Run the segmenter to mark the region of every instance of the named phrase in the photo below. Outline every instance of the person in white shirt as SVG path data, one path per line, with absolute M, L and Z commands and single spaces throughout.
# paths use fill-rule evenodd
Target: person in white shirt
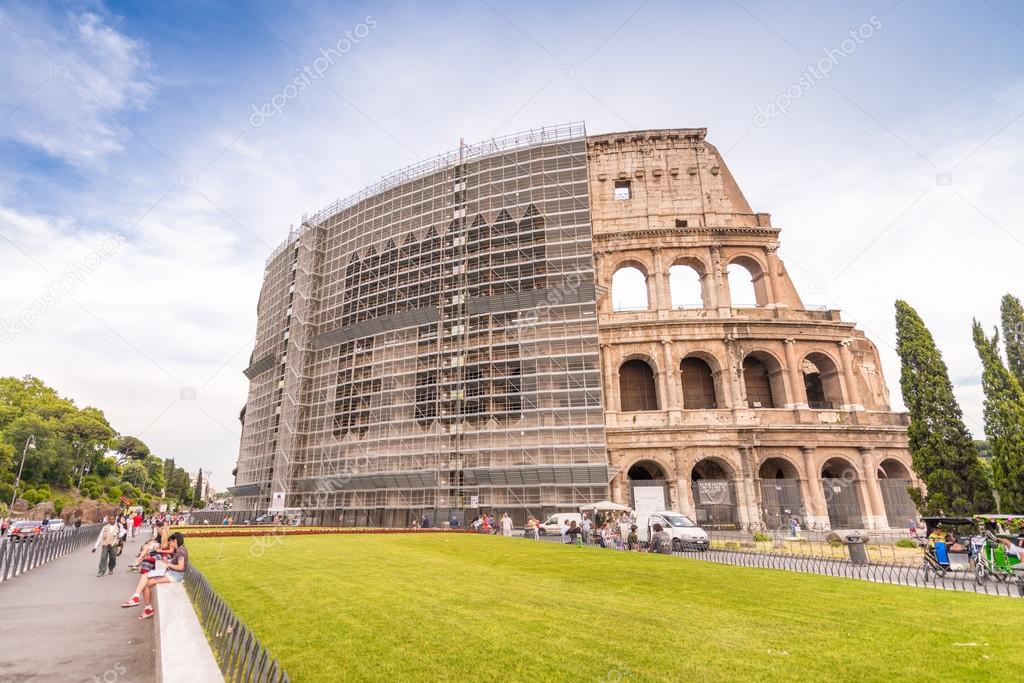
M 508 537 L 512 536 L 514 526 L 511 518 L 506 511 L 504 512 L 500 521 L 502 535 Z
M 106 522 L 102 528 L 92 551 L 95 553 L 98 548 L 103 547 L 98 568 L 98 578 L 107 574 L 112 575 L 115 567 L 118 547 L 120 539 L 120 528 L 112 515 L 106 518 Z

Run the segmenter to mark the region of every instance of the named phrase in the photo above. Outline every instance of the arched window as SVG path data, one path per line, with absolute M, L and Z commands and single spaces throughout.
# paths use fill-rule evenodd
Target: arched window
M 698 358 L 690 357 L 682 360 L 680 366 L 680 372 L 683 395 L 683 408 L 689 410 L 713 409 L 717 408 L 716 393 L 713 372 L 706 362 Z
M 646 275 L 639 269 L 633 266 L 624 266 L 616 271 L 612 277 L 612 305 L 614 311 L 632 311 L 647 310 L 649 307 Z
M 669 282 L 672 308 L 676 309 L 689 308 L 700 308 L 704 307 L 701 277 L 697 270 L 688 265 L 676 264 L 669 269 Z
M 654 374 L 650 366 L 644 360 L 634 359 L 622 364 L 619 369 L 619 383 L 621 407 L 622 412 L 633 412 L 658 410 L 657 392 Z
M 735 308 L 752 308 L 758 306 L 757 297 L 752 274 L 743 266 L 735 263 L 729 265 L 727 269 L 729 287 L 731 299 L 731 306 Z
M 748 408 L 774 408 L 775 404 L 773 400 L 771 383 L 768 370 L 763 362 L 755 357 L 749 356 L 743 360 L 743 370 Z
M 820 353 L 811 353 L 803 360 L 802 369 L 806 394 L 809 407 L 815 409 L 838 409 L 843 403 L 838 367 L 827 355 Z

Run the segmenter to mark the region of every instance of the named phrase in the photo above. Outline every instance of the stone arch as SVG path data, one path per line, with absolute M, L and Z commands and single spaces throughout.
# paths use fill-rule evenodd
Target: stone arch
M 910 468 L 898 459 L 889 457 L 882 460 L 878 465 L 877 476 L 881 479 L 898 479 L 909 480 L 913 479 Z
M 712 307 L 709 294 L 712 284 L 709 279 L 709 272 L 703 261 L 693 256 L 679 256 L 672 261 L 667 272 L 669 283 L 669 293 L 672 309 L 693 308 L 707 308 Z
M 772 454 L 764 459 L 759 466 L 758 477 L 760 492 L 760 509 L 762 520 L 767 528 L 774 529 L 788 528 L 793 517 L 802 527 L 806 522 L 806 511 L 802 486 L 803 475 L 800 466 L 782 454 Z
M 656 365 L 648 358 L 641 356 L 633 356 L 623 359 L 618 368 L 620 407 L 621 412 L 655 411 L 659 409 L 657 389 Z
M 813 350 L 806 354 L 801 361 L 799 366 L 802 374 L 809 407 L 817 409 L 839 409 L 844 403 L 844 396 L 841 381 L 841 374 L 840 365 L 832 355 L 820 350 Z
M 865 503 L 861 491 L 861 472 L 853 461 L 842 455 L 832 455 L 820 466 L 822 489 L 831 528 L 859 528 L 864 526 Z
M 732 257 L 728 262 L 725 268 L 730 304 L 733 308 L 754 306 L 759 307 L 767 306 L 770 302 L 767 280 L 767 272 L 765 267 L 758 258 L 747 254 L 739 254 Z M 744 270 L 749 279 L 749 285 L 744 278 Z M 749 299 L 753 297 L 753 301 L 740 299 Z
M 649 310 L 651 306 L 650 288 L 651 282 L 650 272 L 646 265 L 634 259 L 625 259 L 614 265 L 609 279 L 612 307 L 613 311 L 626 311 Z
M 785 380 L 785 370 L 780 360 L 772 353 L 766 350 L 756 349 L 747 353 L 742 362 L 743 377 L 748 407 L 753 408 L 784 408 L 787 403 Z
M 740 523 L 736 481 L 736 469 L 726 460 L 717 456 L 703 456 L 694 462 L 689 472 L 692 497 L 697 525 L 716 528 L 734 528 Z
M 726 376 L 725 365 L 713 354 L 707 351 L 697 350 L 686 353 L 680 361 L 679 366 L 680 381 L 682 392 L 682 409 L 714 409 L 727 407 L 728 402 L 725 392 Z M 707 379 L 700 375 L 701 369 L 695 364 L 686 362 L 692 359 L 700 361 L 706 366 L 710 375 L 711 387 L 701 386 L 696 383 L 699 377 L 702 382 Z M 713 401 L 709 400 L 713 395 Z
M 888 526 L 894 529 L 905 527 L 911 519 L 916 522 L 918 515 L 917 508 L 911 497 L 909 489 L 914 486 L 911 470 L 901 461 L 891 457 L 882 459 L 877 468 L 877 474 L 879 490 Z
M 626 469 L 626 476 L 631 502 L 633 508 L 660 509 L 671 509 L 670 477 L 671 469 L 656 458 L 648 455 L 637 459 Z

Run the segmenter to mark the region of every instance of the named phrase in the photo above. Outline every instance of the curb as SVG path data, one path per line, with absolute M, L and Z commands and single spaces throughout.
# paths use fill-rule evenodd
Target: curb
M 223 683 L 224 679 L 196 613 L 182 583 L 158 584 L 154 592 L 156 657 L 156 671 L 158 683 Z

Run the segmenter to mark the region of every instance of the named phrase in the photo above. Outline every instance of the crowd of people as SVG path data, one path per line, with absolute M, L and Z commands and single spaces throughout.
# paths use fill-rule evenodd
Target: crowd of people
M 155 613 L 152 602 L 152 588 L 162 583 L 182 582 L 189 562 L 183 533 L 171 531 L 174 525 L 187 523 L 187 516 L 182 514 L 161 514 L 150 516 L 148 521 L 153 535 L 144 541 L 138 553 L 128 567 L 128 571 L 139 575 L 134 594 L 120 606 L 127 608 L 143 605 L 144 607 L 139 619 L 151 618 Z M 100 551 L 100 556 L 97 577 L 111 576 L 127 541 L 139 538 L 144 521 L 141 511 L 123 510 L 117 514 L 106 516 L 93 548 L 93 553 Z

